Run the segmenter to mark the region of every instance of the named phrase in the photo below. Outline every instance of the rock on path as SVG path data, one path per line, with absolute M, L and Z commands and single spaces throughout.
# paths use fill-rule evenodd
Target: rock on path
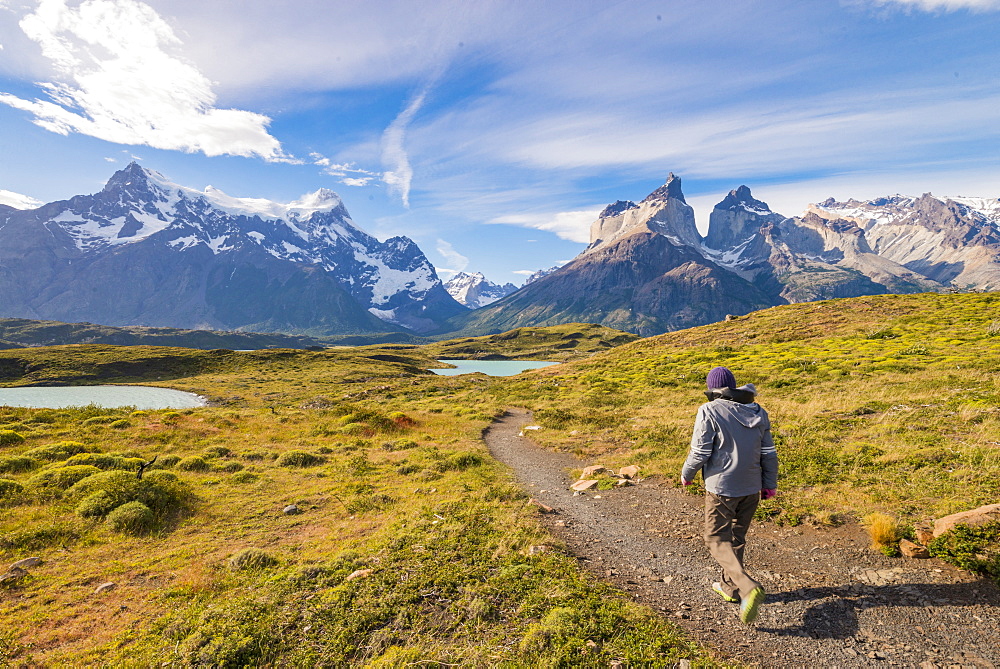
M 570 455 L 540 448 L 519 432 L 532 419 L 528 411 L 511 409 L 484 432 L 484 440 L 495 457 L 512 468 L 519 483 L 536 501 L 555 510 L 539 519 L 587 568 L 675 621 L 697 640 L 716 651 L 720 659 L 767 667 L 815 665 L 837 667 L 901 666 L 918 667 L 1000 667 L 1000 589 L 937 560 L 891 559 L 870 550 L 866 533 L 856 525 L 820 530 L 755 523 L 748 538 L 747 565 L 769 593 L 756 624 L 749 628 L 738 621 L 736 605 L 725 603 L 710 589 L 720 572 L 701 541 L 702 499 L 648 479 L 632 487 L 574 494 L 569 471 L 586 465 Z

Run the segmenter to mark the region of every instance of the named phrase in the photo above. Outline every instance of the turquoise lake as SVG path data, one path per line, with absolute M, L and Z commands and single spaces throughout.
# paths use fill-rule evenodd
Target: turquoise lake
M 450 376 L 479 372 L 492 376 L 512 376 L 527 370 L 540 368 L 558 364 L 554 362 L 537 361 L 487 360 L 453 360 L 449 359 L 438 361 L 443 363 L 455 365 L 457 368 L 435 369 L 429 370 L 436 374 Z
M 0 406 L 8 406 L 42 408 L 62 408 L 76 406 L 96 405 L 108 408 L 130 406 L 143 410 L 160 409 L 178 409 L 199 407 L 206 404 L 205 399 L 195 394 L 166 388 L 139 386 L 98 386 L 0 388 Z

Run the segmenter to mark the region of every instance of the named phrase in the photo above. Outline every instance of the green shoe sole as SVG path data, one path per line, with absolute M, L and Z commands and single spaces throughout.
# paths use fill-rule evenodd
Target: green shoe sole
M 737 603 L 741 600 L 737 597 L 734 597 L 727 594 L 721 589 L 721 585 L 717 582 L 713 584 L 712 589 L 725 601 L 731 603 Z
M 758 587 L 752 590 L 746 598 L 741 601 L 740 610 L 740 620 L 746 624 L 750 624 L 754 622 L 758 615 L 760 605 L 765 601 L 765 594 L 762 588 Z

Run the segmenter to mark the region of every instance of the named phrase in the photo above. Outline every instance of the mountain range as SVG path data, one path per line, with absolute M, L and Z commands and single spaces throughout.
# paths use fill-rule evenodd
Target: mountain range
M 160 174 L 133 163 L 113 175 L 101 191 L 24 210 L 0 204 L 0 317 L 135 326 L 288 333 L 323 338 L 334 336 L 404 338 L 417 334 L 437 337 L 493 334 L 527 326 L 590 322 L 646 336 L 707 323 L 785 303 L 887 293 L 1000 289 L 1000 199 L 896 195 L 865 201 L 828 199 L 791 218 L 774 212 L 744 185 L 732 190 L 712 209 L 706 236 L 702 236 L 675 174 L 641 201 L 619 200 L 607 206 L 591 225 L 590 244 L 570 263 L 534 274 L 522 288 L 491 283 L 478 273 L 459 273 L 445 285 L 415 242 L 403 236 L 380 241 L 355 225 L 338 195 L 324 188 L 287 204 L 261 199 L 231 197 L 212 187 L 200 191 L 174 184 Z
M 772 211 L 745 186 L 732 190 L 712 210 L 707 233 L 703 238 L 695 225 L 694 212 L 683 196 L 680 178 L 670 173 L 666 183 L 638 203 L 622 199 L 606 207 L 591 226 L 590 245 L 571 262 L 525 285 L 521 290 L 489 306 L 451 319 L 446 327 L 466 335 L 492 333 L 528 325 L 546 325 L 574 321 L 593 322 L 647 336 L 715 321 L 780 304 L 865 295 L 952 290 L 992 290 L 1000 288 L 1000 199 L 957 197 L 950 198 L 891 196 L 868 201 L 830 199 L 810 207 L 804 215 L 791 218 Z
M 278 332 L 319 336 L 341 334 L 434 330 L 465 309 L 448 294 L 429 261 L 411 239 L 397 236 L 381 242 L 355 225 L 338 195 L 323 188 L 287 205 L 261 199 L 231 197 L 212 187 L 199 191 L 174 184 L 160 174 L 133 163 L 113 175 L 101 192 L 50 203 L 32 210 L 0 209 L 0 316 L 61 321 L 203 329 Z

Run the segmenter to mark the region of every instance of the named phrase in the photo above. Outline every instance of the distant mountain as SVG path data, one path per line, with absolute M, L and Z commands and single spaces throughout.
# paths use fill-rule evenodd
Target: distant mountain
M 517 286 L 511 283 L 501 285 L 488 281 L 482 273 L 468 274 L 464 272 L 458 272 L 455 276 L 444 284 L 446 290 L 456 301 L 470 309 L 477 309 L 497 301 L 517 290 Z
M 708 323 L 768 306 L 838 297 L 961 289 L 1000 290 L 1000 200 L 965 197 L 946 198 L 893 196 L 864 202 L 828 200 L 812 207 L 801 217 L 787 217 L 773 211 L 744 185 L 732 191 L 712 210 L 707 236 L 703 239 L 695 226 L 694 211 L 685 201 L 679 178 L 671 174 L 664 185 L 638 203 L 621 199 L 605 208 L 591 226 L 591 243 L 575 260 L 527 284 L 518 292 L 483 309 L 451 319 L 448 326 L 466 335 L 498 332 L 516 327 L 585 321 L 646 335 Z
M 557 265 L 547 269 L 541 269 L 536 271 L 527 277 L 524 284 L 525 285 L 532 283 L 551 274 L 559 269 L 560 265 Z
M 381 242 L 355 226 L 338 195 L 324 188 L 287 205 L 261 199 L 231 197 L 211 187 L 198 191 L 174 184 L 161 175 L 133 163 L 113 175 L 101 192 L 51 203 L 29 210 L 0 209 L 0 316 L 78 322 L 305 334 L 315 336 L 438 329 L 444 320 L 465 310 L 447 294 L 429 261 L 410 239 L 398 236 Z
M 203 349 L 225 349 L 244 350 L 270 348 L 306 349 L 322 346 L 326 343 L 309 337 L 289 335 L 141 327 L 115 327 L 82 323 L 68 323 L 19 319 L 0 318 L 0 349 L 71 344 L 98 344 L 128 346 L 146 345 L 179 347 Z

